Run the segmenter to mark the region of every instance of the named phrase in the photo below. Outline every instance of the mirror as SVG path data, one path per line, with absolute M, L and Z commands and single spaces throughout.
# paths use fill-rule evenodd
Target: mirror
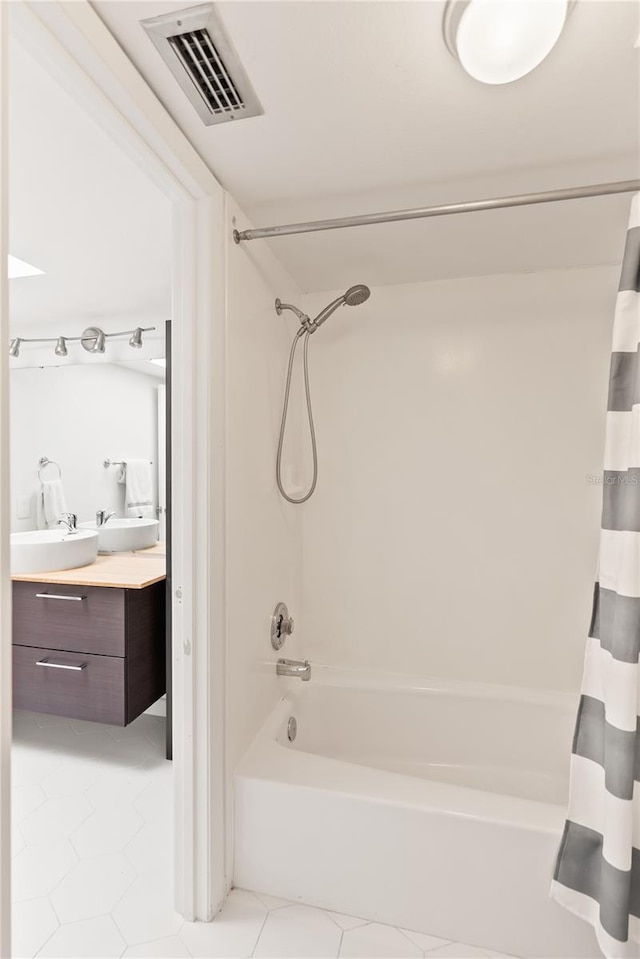
M 106 355 L 83 354 L 79 344 L 67 357 L 55 357 L 50 346 L 45 366 L 42 348 L 21 350 L 21 357 L 11 360 L 11 444 L 12 532 L 47 528 L 41 501 L 42 481 L 57 477 L 56 463 L 60 470 L 66 509 L 78 515 L 78 523 L 95 521 L 98 509 L 119 517 L 150 516 L 159 521 L 158 538 L 164 543 L 166 510 L 166 386 L 165 351 L 159 337 L 145 344 L 146 357 L 131 359 L 127 341 L 112 360 L 110 343 Z M 121 464 L 132 460 L 149 464 L 148 476 L 143 464 L 140 468 L 141 495 L 132 505 L 127 500 L 126 472 Z M 38 468 L 42 457 L 54 461 L 48 466 Z

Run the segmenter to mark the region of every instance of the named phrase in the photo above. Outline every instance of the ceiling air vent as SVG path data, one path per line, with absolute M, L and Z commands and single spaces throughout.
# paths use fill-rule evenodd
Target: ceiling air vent
M 234 48 L 225 31 L 214 4 L 207 3 L 141 22 L 143 26 L 206 126 L 259 115 L 263 110 Z

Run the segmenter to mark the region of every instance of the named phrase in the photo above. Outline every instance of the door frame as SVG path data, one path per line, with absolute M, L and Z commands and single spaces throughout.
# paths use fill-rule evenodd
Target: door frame
M 172 462 L 172 674 L 175 823 L 175 901 L 177 911 L 187 919 L 210 920 L 220 908 L 229 886 L 225 847 L 224 738 L 225 443 L 225 194 L 216 180 L 86 0 L 38 2 L 23 0 L 0 6 L 11 11 L 11 36 L 21 42 L 145 173 L 158 185 L 172 203 Z M 10 713 L 6 710 L 7 688 L 3 667 L 3 711 L 0 715 L 1 767 L 0 787 L 4 798 Z M 8 498 L 6 477 L 0 474 L 0 556 L 4 560 L 8 547 Z M 10 654 L 11 638 L 4 602 L 2 606 L 2 663 Z M 4 907 L 9 881 L 9 864 L 3 854 L 0 882 L 0 901 Z M 0 389 L 6 390 L 8 365 L 6 350 L 0 349 Z M 7 808 L 3 802 L 0 829 L 0 850 L 4 855 Z M 7 422 L 0 417 L 0 453 L 6 451 Z M 7 38 L 0 53 L 0 70 L 6 62 Z M 0 335 L 8 336 L 5 310 Z M 10 594 L 5 581 L 1 599 Z M 8 84 L 1 83 L 4 98 Z
M 10 522 L 9 499 L 9 357 L 6 349 L 0 349 L 0 957 L 11 956 L 11 902 L 10 889 L 11 835 L 10 750 L 11 746 L 11 586 L 9 572 L 9 536 Z M 9 336 L 7 255 L 8 251 L 8 211 L 7 207 L 8 181 L 8 84 L 8 6 L 0 2 L 0 343 L 6 344 Z

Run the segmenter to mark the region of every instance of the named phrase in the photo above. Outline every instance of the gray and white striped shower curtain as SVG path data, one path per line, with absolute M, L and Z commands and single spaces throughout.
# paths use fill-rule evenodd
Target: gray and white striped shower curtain
M 558 902 L 593 925 L 603 954 L 611 959 L 639 954 L 633 943 L 640 943 L 640 444 L 640 195 L 634 196 L 615 313 L 606 430 L 602 520 L 598 579 L 586 652 L 582 691 L 571 760 L 571 783 L 568 813 L 550 893 Z

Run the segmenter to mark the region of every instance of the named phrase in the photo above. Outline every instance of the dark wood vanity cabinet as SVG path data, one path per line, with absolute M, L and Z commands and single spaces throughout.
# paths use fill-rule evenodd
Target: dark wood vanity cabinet
M 165 580 L 139 589 L 96 586 L 77 586 L 18 581 L 13 582 L 13 704 L 15 708 L 122 726 L 133 721 L 165 692 Z

